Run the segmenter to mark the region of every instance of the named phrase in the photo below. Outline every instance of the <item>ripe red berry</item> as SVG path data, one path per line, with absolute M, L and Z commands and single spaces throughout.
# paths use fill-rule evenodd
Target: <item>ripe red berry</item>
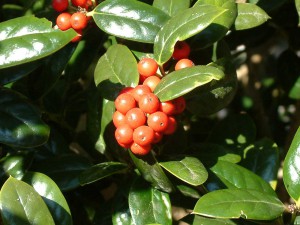
M 159 77 L 155 76 L 151 76 L 147 77 L 143 82 L 143 86 L 144 85 L 148 86 L 151 90 L 153 92 L 156 87 L 161 80 Z
M 161 111 L 168 115 L 172 115 L 176 114 L 176 107 L 173 101 L 168 101 L 164 102 L 161 102 L 160 105 L 160 111 Z
M 161 141 L 163 137 L 163 133 L 158 132 L 154 132 L 154 138 L 152 143 L 155 144 Z
M 134 88 L 132 87 L 126 87 L 122 89 L 119 93 L 119 95 L 123 94 L 124 93 L 129 93 L 130 94 Z
M 82 8 L 86 6 L 87 2 L 87 0 L 71 0 L 72 4 L 76 7 L 78 7 L 78 6 L 82 7 Z
M 175 68 L 176 71 L 181 69 L 194 66 L 194 65 L 193 61 L 192 61 L 188 59 L 182 59 L 180 60 L 176 63 Z
M 147 77 L 155 75 L 158 68 L 158 64 L 157 63 L 154 59 L 150 58 L 142 58 L 138 63 L 138 71 L 140 75 Z
M 133 133 L 133 141 L 139 145 L 141 146 L 145 146 L 149 145 L 153 142 L 154 138 L 154 133 L 153 129 L 148 126 L 144 126 L 146 125 L 142 126 L 141 126 L 135 129 Z
M 186 106 L 186 102 L 184 98 L 185 97 L 180 96 L 182 97 L 179 97 L 175 99 L 173 99 L 173 104 L 175 105 L 176 111 L 175 109 L 176 113 L 176 114 L 180 114 L 185 110 Z
M 56 20 L 56 24 L 61 31 L 62 29 L 62 31 L 70 29 L 72 26 L 70 21 L 71 15 L 71 14 L 67 12 L 64 12 L 59 15 L 58 16 Z
M 118 96 L 115 101 L 115 106 L 117 110 L 118 111 L 122 113 L 122 114 L 126 114 L 128 111 L 136 106 L 136 102 L 134 98 L 131 94 L 130 94 L 125 93 Z
M 147 93 L 151 93 L 151 89 L 148 86 L 144 85 L 139 85 L 137 86 L 133 89 L 131 93 L 136 101 L 138 102 L 139 101 L 141 96 Z
M 71 42 L 76 43 L 74 42 L 79 42 L 82 38 L 82 30 L 76 30 L 77 34 L 78 35 L 74 37 L 71 41 Z
M 167 135 L 173 134 L 176 130 L 177 128 L 177 122 L 175 118 L 171 116 L 169 116 L 168 119 L 168 124 L 167 128 L 163 133 Z
M 126 119 L 125 115 L 124 115 L 120 112 L 119 111 L 115 111 L 113 115 L 113 122 L 115 126 L 115 127 L 119 127 L 121 125 L 126 124 Z
M 139 108 L 133 108 L 128 111 L 125 116 L 126 118 L 126 123 L 133 129 L 134 129 L 145 124 L 147 119 L 145 113 Z
M 118 143 L 125 144 L 123 145 L 130 144 L 131 144 L 133 140 L 133 130 L 129 125 L 125 124 L 123 124 L 116 129 L 115 133 L 115 137 Z
M 147 122 L 148 126 L 152 128 L 154 131 L 159 132 L 164 132 L 168 127 L 168 116 L 163 112 L 158 111 L 158 112 L 153 113 L 148 116 Z
M 72 14 L 71 19 L 70 18 L 71 24 L 73 29 L 78 30 L 84 29 L 87 25 L 88 20 L 87 19 L 86 15 L 85 14 L 80 12 L 75 12 L 77 13 Z
M 158 98 L 155 94 L 151 93 L 147 93 L 147 94 L 142 95 L 138 103 L 139 107 L 143 112 L 148 113 L 152 113 L 157 112 L 160 106 L 160 102 Z
M 189 55 L 191 50 L 189 44 L 188 44 L 184 41 L 179 41 L 175 44 L 174 49 L 173 55 L 172 55 L 175 60 L 179 60 L 184 58 L 188 58 Z
M 66 10 L 67 10 L 67 9 L 69 5 L 69 4 L 68 0 L 52 0 L 52 6 L 54 10 L 58 12 L 62 12 Z
M 152 147 L 151 145 L 143 146 L 138 145 L 137 143 L 133 142 L 131 145 L 130 149 L 132 152 L 133 153 L 136 155 L 145 155 L 149 153 L 151 151 Z

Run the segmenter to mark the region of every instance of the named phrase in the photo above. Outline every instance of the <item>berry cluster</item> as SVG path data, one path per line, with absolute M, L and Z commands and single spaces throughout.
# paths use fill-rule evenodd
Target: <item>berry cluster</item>
M 177 122 L 174 116 L 183 112 L 186 104 L 184 98 L 180 97 L 171 101 L 161 102 L 153 92 L 155 88 L 160 81 L 160 78 L 155 75 L 158 68 L 157 62 L 150 58 L 143 58 L 138 64 L 138 70 L 140 74 L 140 84 L 134 88 L 130 87 L 124 88 L 119 94 L 115 101 L 116 110 L 113 116 L 113 122 L 116 128 L 115 137 L 120 146 L 126 148 L 130 148 L 133 153 L 139 155 L 144 155 L 150 152 L 152 148 L 152 144 L 155 144 L 161 141 L 164 135 L 169 135 L 174 133 L 177 127 Z
M 78 11 L 71 13 L 67 11 L 69 7 L 69 1 L 67 0 L 52 0 L 52 5 L 53 9 L 60 13 L 57 18 L 56 20 L 56 24 L 59 29 L 64 31 L 69 29 L 72 28 L 77 32 L 77 36 L 71 41 L 73 42 L 77 42 L 81 40 L 82 34 L 83 29 L 87 26 L 89 18 L 86 15 L 87 10 L 88 10 L 93 6 L 93 2 L 90 0 L 71 0 L 72 6 L 77 7 Z
M 179 70 L 187 67 L 191 67 L 194 66 L 194 62 L 189 59 L 188 59 L 191 50 L 189 45 L 184 41 L 178 41 L 175 45 L 173 54 L 172 56 L 174 60 L 177 60 L 177 62 L 175 65 L 175 70 Z

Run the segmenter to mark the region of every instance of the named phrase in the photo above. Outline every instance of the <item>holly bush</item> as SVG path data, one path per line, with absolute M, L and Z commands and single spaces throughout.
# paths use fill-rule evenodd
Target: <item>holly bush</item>
M 223 0 L 113 0 L 97 1 L 35 0 L 2 0 L 0 18 L 0 176 L 1 187 L 0 198 L 1 224 L 10 225 L 41 224 L 149 225 L 189 224 L 196 225 L 300 224 L 299 208 L 300 204 L 300 91 L 299 26 L 300 0 L 249 0 L 245 1 Z M 143 113 L 127 115 L 127 111 L 136 107 Z M 164 115 L 165 120 L 151 118 L 156 111 Z M 123 100 L 115 101 L 123 92 L 130 102 Z M 137 126 L 147 127 L 147 132 L 137 132 Z M 135 95 L 141 86 L 150 90 Z M 143 97 L 143 103 L 138 99 L 146 93 L 152 93 L 150 98 Z M 142 64 L 143 59 L 152 59 L 153 64 Z M 149 111 L 154 98 L 158 105 Z M 119 124 L 126 124 L 127 129 L 119 129 Z M 152 81 L 144 81 L 148 77 L 152 77 Z M 182 58 L 187 61 L 178 64 Z

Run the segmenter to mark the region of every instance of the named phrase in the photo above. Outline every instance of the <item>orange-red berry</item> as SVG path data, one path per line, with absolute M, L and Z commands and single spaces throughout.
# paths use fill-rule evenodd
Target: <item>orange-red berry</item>
M 154 138 L 154 133 L 153 129 L 148 126 L 143 125 L 135 129 L 133 133 L 133 141 L 139 145 L 141 146 L 145 146 L 149 145 L 153 142 Z
M 148 116 L 147 122 L 148 126 L 152 128 L 154 131 L 159 132 L 164 132 L 168 127 L 168 116 L 163 112 L 158 111 L 158 112 L 153 113 Z
M 180 60 L 176 63 L 175 68 L 176 71 L 181 69 L 194 66 L 193 60 L 192 62 L 190 59 L 187 59 L 185 58 Z
M 78 30 L 84 29 L 87 25 L 88 21 L 86 16 L 85 14 L 80 12 L 75 12 L 77 13 L 73 13 L 70 20 L 71 24 L 73 29 Z
M 114 123 L 115 127 L 119 127 L 121 125 L 126 124 L 126 119 L 125 115 L 124 115 L 120 112 L 119 111 L 115 111 L 113 115 L 113 125 Z
M 70 21 L 71 17 L 71 14 L 67 12 L 64 12 L 59 15 L 58 16 L 56 20 L 56 24 L 60 30 L 64 31 L 70 29 L 72 26 Z
M 155 112 L 158 111 L 158 110 L 160 106 L 160 102 L 158 98 L 155 94 L 151 93 L 147 93 L 143 95 L 142 95 L 139 100 L 138 105 L 141 110 L 146 113 L 150 113 L 150 114 Z
M 139 85 L 135 87 L 131 92 L 131 93 L 136 101 L 139 102 L 140 99 L 142 95 L 146 94 L 147 93 L 151 93 L 151 89 L 148 86 L 144 85 Z
M 143 146 L 138 145 L 137 143 L 133 142 L 130 147 L 130 149 L 134 154 L 139 155 L 145 155 L 149 153 L 151 151 L 152 147 L 151 145 Z
M 115 133 L 115 137 L 118 143 L 125 144 L 123 145 L 130 144 L 131 144 L 133 140 L 133 130 L 129 125 L 125 124 L 123 124 L 116 129 Z
M 175 44 L 174 49 L 174 51 L 172 56 L 175 60 L 179 60 L 184 58 L 188 58 L 191 50 L 189 44 L 187 42 L 183 41 L 179 41 Z
M 68 0 L 52 0 L 52 6 L 54 10 L 58 12 L 62 12 L 66 10 L 67 10 L 67 9 L 69 5 L 69 4 Z
M 133 108 L 128 111 L 125 116 L 126 120 L 126 122 L 130 127 L 134 129 L 145 124 L 147 119 L 145 113 L 139 108 Z
M 156 87 L 161 80 L 159 77 L 155 76 L 151 76 L 147 77 L 143 82 L 143 86 L 144 85 L 148 86 L 151 90 L 153 92 Z
M 138 63 L 138 71 L 140 75 L 147 77 L 155 75 L 158 69 L 158 65 L 156 61 L 154 59 L 150 58 L 142 58 Z
M 136 106 L 136 102 L 134 98 L 131 94 L 125 93 L 118 96 L 115 101 L 115 106 L 117 110 L 118 111 L 122 113 L 122 114 L 126 114 L 128 111 Z
M 176 130 L 177 128 L 177 122 L 175 118 L 171 116 L 169 116 L 168 119 L 168 124 L 167 128 L 163 133 L 167 135 L 173 134 Z

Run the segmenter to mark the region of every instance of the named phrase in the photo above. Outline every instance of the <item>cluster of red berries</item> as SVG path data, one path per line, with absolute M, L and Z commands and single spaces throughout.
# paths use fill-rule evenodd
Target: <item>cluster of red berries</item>
M 191 67 L 194 66 L 194 62 L 189 59 L 188 58 L 190 54 L 191 50 L 190 47 L 187 42 L 183 41 L 179 41 L 175 44 L 174 51 L 172 57 L 173 59 L 177 61 L 177 62 L 175 65 L 175 70 L 179 70 L 187 67 Z
M 79 10 L 75 12 L 71 14 L 71 13 L 67 11 L 69 7 L 69 1 L 67 0 L 52 0 L 52 5 L 53 9 L 60 13 L 57 18 L 56 20 L 56 24 L 59 29 L 63 31 L 73 28 L 77 33 L 77 36 L 71 41 L 73 42 L 77 42 L 81 40 L 82 34 L 83 29 L 87 26 L 89 18 L 86 15 L 87 10 L 88 10 L 93 6 L 93 2 L 90 0 L 71 0 L 72 5 L 78 9 Z
M 155 144 L 161 141 L 164 135 L 169 135 L 175 133 L 177 126 L 177 122 L 175 118 L 175 115 L 182 113 L 186 107 L 185 99 L 181 97 L 165 102 L 161 102 L 153 92 L 155 88 L 160 81 L 160 78 L 155 75 L 158 68 L 156 61 L 150 58 L 145 58 L 138 62 L 138 70 L 140 74 L 140 84 L 134 88 L 130 87 L 124 88 L 119 94 L 115 101 L 116 110 L 113 116 L 113 122 L 116 128 L 115 137 L 120 146 L 130 149 L 134 154 L 141 155 L 148 154 L 152 148 L 152 144 Z

